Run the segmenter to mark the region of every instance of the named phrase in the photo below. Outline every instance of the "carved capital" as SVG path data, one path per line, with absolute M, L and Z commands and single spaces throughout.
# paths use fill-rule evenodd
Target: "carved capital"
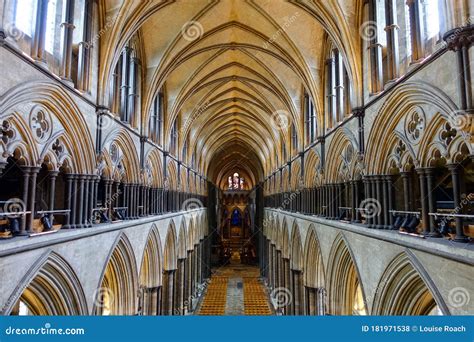
M 354 117 L 361 118 L 363 118 L 365 115 L 365 108 L 361 107 L 357 107 L 355 108 L 354 108 L 352 113 Z
M 469 47 L 474 41 L 474 25 L 468 25 L 470 26 L 460 27 L 456 28 L 449 31 L 444 34 L 443 38 L 446 43 L 449 50 L 457 51 L 463 47 Z

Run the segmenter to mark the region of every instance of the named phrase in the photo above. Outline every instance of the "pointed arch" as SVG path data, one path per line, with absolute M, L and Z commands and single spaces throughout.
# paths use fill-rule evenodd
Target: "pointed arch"
M 49 123 L 43 127 L 49 126 L 48 134 L 56 134 L 59 132 L 69 140 L 70 144 L 69 149 L 74 165 L 74 172 L 80 173 L 91 174 L 95 171 L 96 161 L 94 147 L 94 141 L 84 113 L 82 113 L 76 102 L 57 82 L 50 80 L 24 82 L 17 86 L 10 89 L 0 96 L 0 113 L 16 113 L 15 117 L 22 117 L 23 124 L 21 128 L 30 131 L 28 141 L 35 141 L 31 129 L 25 119 L 35 110 L 39 109 L 45 113 L 48 118 Z M 41 151 L 31 150 L 32 163 L 37 163 L 40 159 Z
M 151 148 L 146 155 L 145 160 L 148 167 L 150 171 L 152 179 L 152 186 L 160 188 L 163 187 L 163 169 L 162 171 L 163 164 L 161 154 L 159 150 L 155 148 Z
M 143 286 L 149 288 L 157 287 L 162 285 L 162 260 L 161 241 L 157 227 L 153 225 L 148 235 L 148 236 L 143 256 L 141 264 L 140 279 L 140 286 Z
M 426 272 L 411 252 L 407 251 L 400 254 L 392 260 L 384 272 L 377 287 L 372 310 L 372 314 L 377 315 L 428 315 L 439 310 L 444 314 L 449 315 L 449 311 L 441 296 Z
M 305 276 L 304 280 L 305 282 L 305 286 L 313 288 L 325 288 L 325 273 L 320 246 L 317 234 L 315 229 L 313 225 L 311 225 L 308 230 L 308 233 L 306 239 L 304 252 L 305 258 L 304 260 L 305 264 L 304 271 L 305 269 Z
M 123 232 L 117 238 L 113 246 L 98 287 L 94 295 L 94 314 L 99 315 L 136 315 L 138 278 L 137 265 L 131 243 Z
M 336 183 L 337 182 L 346 181 L 354 178 L 354 172 L 357 161 L 357 156 L 358 148 L 356 137 L 346 128 L 339 128 L 333 136 L 327 151 L 327 155 L 333 157 L 329 158 L 325 166 L 325 172 L 328 182 Z
M 54 252 L 47 251 L 30 269 L 15 290 L 8 301 L 6 306 L 2 309 L 1 314 L 6 315 L 11 314 L 15 306 L 21 302 L 28 308 L 29 314 L 36 315 L 88 315 L 87 302 L 80 282 L 73 269 L 66 260 Z
M 329 313 L 335 315 L 341 315 L 366 314 L 367 312 L 365 297 L 358 270 L 351 252 L 343 235 L 339 233 L 332 246 L 328 262 L 328 291 Z
M 187 256 L 187 229 L 186 220 L 184 217 L 181 219 L 181 223 L 179 231 L 178 246 L 178 258 L 181 259 L 185 259 Z
M 108 153 L 113 164 L 114 170 L 113 169 L 114 174 L 118 173 L 124 176 L 126 181 L 132 183 L 139 183 L 141 174 L 138 154 L 133 140 L 128 131 L 124 128 L 120 128 L 109 133 L 105 139 L 104 148 L 102 151 L 103 154 Z
M 174 221 L 171 220 L 168 227 L 167 234 L 165 242 L 164 251 L 164 258 L 163 269 L 167 271 L 171 270 L 175 270 L 177 267 L 177 258 L 178 254 L 177 241 L 177 235 Z
M 389 96 L 380 109 L 371 127 L 366 144 L 367 148 L 365 159 L 367 164 L 367 174 L 380 174 L 383 170 L 386 160 L 390 154 L 390 149 L 392 146 L 386 144 L 387 134 L 391 135 L 395 132 L 402 136 L 406 136 L 404 120 L 407 118 L 407 113 L 413 113 L 417 112 L 423 115 L 426 108 L 441 113 L 448 120 L 454 120 L 448 116 L 458 112 L 456 104 L 441 90 L 424 82 L 410 81 L 402 84 Z M 413 152 L 416 157 L 415 163 L 418 167 L 420 155 L 415 151 Z M 422 149 L 416 149 L 425 154 L 426 151 Z M 432 113 L 426 113 L 431 119 Z
M 282 257 L 287 259 L 290 258 L 290 243 L 289 238 L 290 240 L 288 224 L 287 223 L 283 225 L 281 232 L 282 233 L 281 238 L 281 243 Z
M 317 180 L 321 172 L 320 167 L 320 158 L 319 154 L 316 149 L 312 148 L 308 152 L 305 156 L 305 162 L 304 164 L 305 168 L 304 172 L 305 176 L 305 181 L 304 183 L 306 188 L 312 188 L 319 185 Z
M 294 221 L 293 225 L 291 243 L 291 248 L 290 269 L 302 271 L 304 270 L 304 257 L 300 231 L 298 224 Z

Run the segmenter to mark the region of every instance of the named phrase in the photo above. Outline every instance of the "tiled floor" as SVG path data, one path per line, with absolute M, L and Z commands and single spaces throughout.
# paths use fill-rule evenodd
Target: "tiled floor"
M 269 315 L 273 314 L 265 289 L 259 278 L 259 268 L 242 264 L 234 262 L 224 267 L 215 270 L 205 293 L 198 315 Z

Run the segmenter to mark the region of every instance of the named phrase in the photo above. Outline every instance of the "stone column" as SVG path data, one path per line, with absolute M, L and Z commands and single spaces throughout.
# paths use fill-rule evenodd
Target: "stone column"
M 85 228 L 86 226 L 84 223 L 84 193 L 85 187 L 84 183 L 86 175 L 79 174 L 78 177 L 79 184 L 78 185 L 78 199 L 77 197 L 78 203 L 78 228 Z
M 78 225 L 79 216 L 78 211 L 77 199 L 78 195 L 78 175 L 74 174 L 71 174 L 72 186 L 71 210 L 71 228 L 80 228 L 80 225 Z
M 45 49 L 46 25 L 46 21 L 48 5 L 48 0 L 38 0 L 36 15 L 35 27 L 33 40 L 32 45 L 32 51 L 31 55 L 33 59 L 37 62 L 41 64 L 46 65 L 45 54 Z
M 40 167 L 31 167 L 30 170 L 30 174 L 29 181 L 30 179 L 29 189 L 30 193 L 29 195 L 29 199 L 28 210 L 32 212 L 28 216 L 27 227 L 27 232 L 30 233 L 32 232 L 34 216 L 35 214 L 35 207 L 36 191 L 36 187 L 37 175 L 40 170 Z
M 357 186 L 357 181 L 354 180 L 350 182 L 351 190 L 350 188 L 351 198 L 351 221 L 353 222 L 357 222 L 357 213 L 356 209 L 358 205 L 357 206 L 356 193 Z
M 175 270 L 165 270 L 163 273 L 163 291 L 164 289 L 163 298 L 163 315 L 173 315 L 173 306 L 174 283 L 173 279 Z
M 394 198 L 392 186 L 393 182 L 393 176 L 391 175 L 386 175 L 385 178 L 387 193 L 386 198 L 387 196 L 387 209 L 386 207 L 387 219 L 386 224 L 388 229 L 392 229 L 394 223 L 394 219 L 393 215 L 390 211 L 394 209 Z
M 410 184 L 410 179 L 411 173 L 409 172 L 401 172 L 400 174 L 402 178 L 404 193 L 404 210 L 406 211 L 410 211 L 410 193 L 411 189 Z
M 381 210 L 377 212 L 375 216 L 376 226 L 375 228 L 379 229 L 383 229 L 384 228 L 383 217 L 383 213 L 384 209 L 383 204 L 383 189 L 382 176 L 375 176 L 375 194 L 376 203 L 378 204 L 377 208 Z
M 22 210 L 25 211 L 27 210 L 29 187 L 30 167 L 25 167 L 24 165 L 21 169 L 23 173 L 22 195 L 22 198 L 23 206 Z M 29 217 L 29 215 L 23 215 L 22 217 L 19 236 L 20 235 L 24 235 L 28 234 L 26 232 L 27 220 Z
M 377 176 L 375 175 L 371 177 L 371 183 L 370 181 L 371 186 L 371 190 L 372 198 L 376 200 L 377 200 L 378 195 L 377 192 Z M 375 215 L 372 219 L 372 223 L 373 227 L 371 228 L 378 228 L 379 222 L 379 215 Z
M 391 80 L 398 78 L 399 70 L 399 53 L 398 30 L 399 28 L 397 24 L 397 0 L 386 0 L 385 3 L 386 26 L 385 28 L 387 39 L 387 69 L 388 79 Z
M 459 168 L 458 164 L 451 164 L 447 166 L 451 172 L 453 187 L 454 213 L 462 213 L 462 205 L 461 207 L 460 189 Z M 456 235 L 453 241 L 462 242 L 467 242 L 469 238 L 465 236 L 463 228 L 463 220 L 460 216 L 455 218 L 456 228 Z
M 91 188 L 91 176 L 89 175 L 84 175 L 84 192 L 83 197 L 84 205 L 83 207 L 84 211 L 83 215 L 84 219 L 83 221 L 84 227 L 90 227 L 91 225 L 92 218 L 92 214 L 89 210 L 89 201 L 90 195 L 89 195 Z
M 65 208 L 66 210 L 70 210 L 68 215 L 67 213 L 64 220 L 65 224 L 62 227 L 62 229 L 67 229 L 71 228 L 71 219 L 72 207 L 71 203 L 72 197 L 72 189 L 73 175 L 68 173 L 64 176 L 66 184 L 65 199 Z
M 382 219 L 382 225 L 384 229 L 388 229 L 390 228 L 389 221 L 389 208 L 388 189 L 389 185 L 387 181 L 387 179 L 388 175 L 382 175 L 380 178 L 382 190 L 382 196 L 381 200 L 382 202 L 382 208 L 381 206 L 382 212 L 381 211 Z
M 123 201 L 122 205 L 123 207 L 127 207 L 126 212 L 124 219 L 129 219 L 130 215 L 129 195 L 129 185 L 128 183 L 124 183 L 123 186 Z
M 48 210 L 52 211 L 53 209 L 54 211 L 55 200 L 56 180 L 57 174 L 58 176 L 58 171 L 50 171 L 49 174 L 49 191 L 48 206 Z M 52 226 L 53 224 L 54 215 L 49 213 L 49 219 L 51 223 Z
M 412 56 L 412 61 L 416 62 L 423 58 L 424 58 L 424 45 L 423 32 L 424 34 L 423 20 L 421 17 L 421 12 L 419 4 L 419 0 L 407 0 L 406 3 L 408 7 L 409 11 L 409 19 L 411 36 Z
M 419 176 L 420 188 L 420 197 L 422 207 L 422 211 L 421 215 L 422 221 L 423 233 L 424 235 L 428 235 L 429 231 L 429 225 L 428 204 L 428 195 L 426 183 L 425 178 L 424 169 L 418 169 L 416 170 Z
M 68 0 L 63 3 L 65 7 L 64 14 L 65 12 L 65 20 L 62 24 L 63 32 L 63 45 L 61 71 L 60 73 L 62 78 L 67 81 L 72 82 L 71 77 L 71 71 L 72 49 L 74 24 L 74 4 L 75 0 Z
M 372 189 L 371 188 L 370 180 L 370 176 L 366 176 L 364 177 L 365 195 L 365 199 L 371 198 Z M 367 224 L 370 229 L 372 226 L 372 220 L 368 217 L 367 216 L 365 212 L 362 212 L 362 217 L 366 218 L 365 219 L 365 224 Z M 360 208 L 363 209 L 365 208 Z
M 435 187 L 434 189 L 435 181 L 435 168 L 425 168 L 424 170 L 427 183 L 428 208 L 430 213 L 437 213 L 437 208 L 435 194 Z M 436 226 L 436 221 L 434 216 L 429 216 L 429 231 L 428 235 L 432 237 L 441 237 Z
M 383 71 L 382 50 L 382 46 L 379 42 L 378 34 L 374 31 L 369 36 L 370 39 L 368 49 L 369 49 L 371 81 L 371 93 L 376 93 L 380 92 L 383 88 Z M 378 11 L 377 6 L 375 1 L 369 1 L 369 20 L 373 22 L 377 22 L 378 16 Z

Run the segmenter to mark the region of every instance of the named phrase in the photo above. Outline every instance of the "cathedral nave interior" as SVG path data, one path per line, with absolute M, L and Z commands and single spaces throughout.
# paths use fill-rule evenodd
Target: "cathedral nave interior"
M 10 315 L 473 315 L 474 149 L 473 141 L 474 5 L 471 0 L 145 0 L 0 0 L 0 126 L 0 314 Z

